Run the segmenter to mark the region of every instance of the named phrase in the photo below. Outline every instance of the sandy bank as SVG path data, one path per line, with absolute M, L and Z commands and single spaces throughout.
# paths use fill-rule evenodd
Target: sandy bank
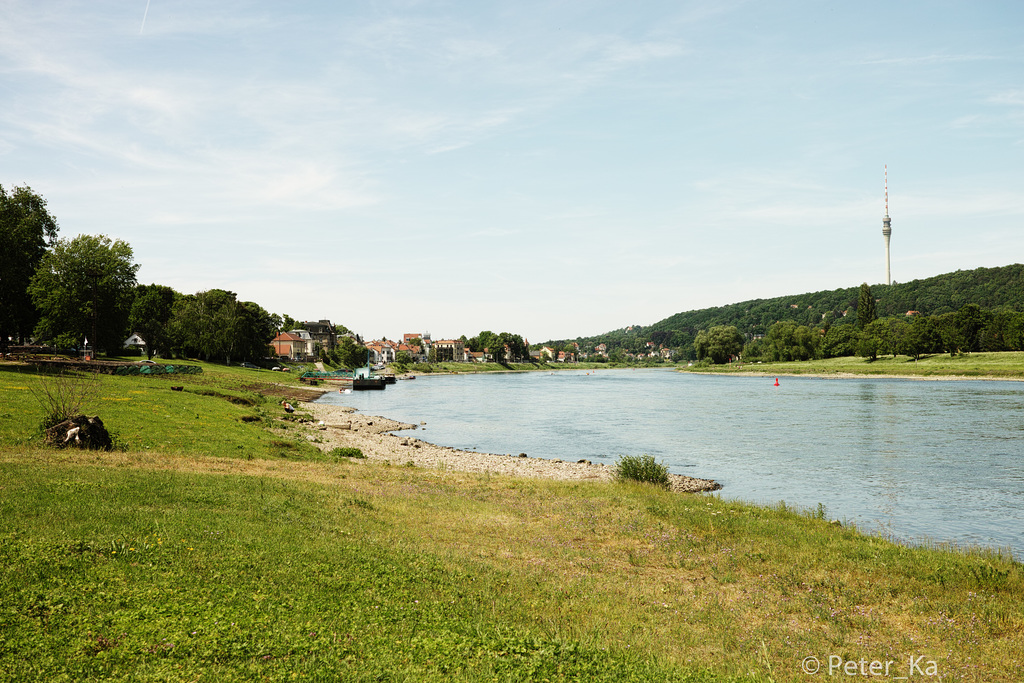
M 389 462 L 396 465 L 404 465 L 410 462 L 419 467 L 566 480 L 584 480 L 609 481 L 613 478 L 613 469 L 602 464 L 584 462 L 571 462 L 466 451 L 435 445 L 414 437 L 393 434 L 394 431 L 413 429 L 416 425 L 402 423 L 382 417 L 357 413 L 353 408 L 315 403 L 303 402 L 296 406 L 300 411 L 310 413 L 314 421 L 304 427 L 320 438 L 319 447 L 326 452 L 336 447 L 358 447 L 368 459 Z M 680 492 L 695 492 L 716 490 L 721 487 L 715 481 L 670 474 L 671 489 Z

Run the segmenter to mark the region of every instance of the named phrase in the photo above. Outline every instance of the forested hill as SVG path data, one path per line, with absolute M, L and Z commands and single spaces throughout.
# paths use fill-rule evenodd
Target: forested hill
M 719 325 L 734 325 L 748 338 L 765 334 L 774 323 L 781 320 L 791 320 L 801 325 L 813 326 L 854 321 L 860 283 L 849 288 L 773 298 L 752 300 L 719 307 L 683 312 L 648 326 L 632 326 L 593 337 L 576 339 L 583 349 L 602 343 L 629 351 L 640 351 L 648 341 L 671 348 L 681 348 L 691 345 L 695 332 Z M 928 316 L 959 310 L 964 304 L 973 303 L 984 309 L 1009 309 L 1024 311 L 1024 264 L 1013 264 L 1008 266 L 955 272 L 893 285 L 872 285 L 872 292 L 877 301 L 876 314 L 880 317 L 903 315 L 912 310 Z

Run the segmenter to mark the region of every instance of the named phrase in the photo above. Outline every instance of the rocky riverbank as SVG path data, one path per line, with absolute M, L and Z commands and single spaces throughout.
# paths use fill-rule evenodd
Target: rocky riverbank
M 606 481 L 613 479 L 613 468 L 589 461 L 569 462 L 528 457 L 524 454 L 505 455 L 465 451 L 433 444 L 411 436 L 397 435 L 392 432 L 413 429 L 418 426 L 381 417 L 361 414 L 350 408 L 332 405 L 304 402 L 295 406 L 300 413 L 310 413 L 312 420 L 304 426 L 321 441 L 317 444 L 325 452 L 337 447 L 358 447 L 368 459 L 389 462 L 396 465 L 412 464 L 419 467 L 566 480 L 585 480 Z M 676 492 L 696 492 L 717 490 L 722 487 L 715 481 L 670 474 L 670 487 Z

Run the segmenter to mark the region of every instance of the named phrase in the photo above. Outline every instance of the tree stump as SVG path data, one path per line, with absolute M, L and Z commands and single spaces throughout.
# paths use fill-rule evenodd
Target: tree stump
M 83 415 L 77 415 L 47 429 L 45 439 L 47 444 L 56 448 L 75 448 L 95 450 L 112 450 L 113 444 L 109 433 L 98 416 L 90 417 Z

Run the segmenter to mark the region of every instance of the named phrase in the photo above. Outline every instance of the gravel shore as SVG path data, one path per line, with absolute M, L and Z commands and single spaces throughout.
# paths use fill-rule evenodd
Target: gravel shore
M 466 451 L 440 446 L 409 436 L 395 435 L 393 431 L 415 429 L 416 425 L 402 423 L 382 417 L 357 413 L 354 408 L 305 402 L 300 402 L 295 406 L 300 413 L 308 412 L 313 420 L 305 425 L 321 442 L 316 444 L 325 452 L 337 447 L 358 447 L 369 460 L 387 460 L 396 465 L 404 465 L 410 462 L 419 467 L 440 468 L 463 471 L 565 480 L 584 480 L 607 481 L 613 479 L 613 468 L 588 461 L 568 462 L 528 457 L 524 455 L 503 455 Z M 670 474 L 670 486 L 674 492 L 697 492 L 717 490 L 722 487 L 715 481 Z

